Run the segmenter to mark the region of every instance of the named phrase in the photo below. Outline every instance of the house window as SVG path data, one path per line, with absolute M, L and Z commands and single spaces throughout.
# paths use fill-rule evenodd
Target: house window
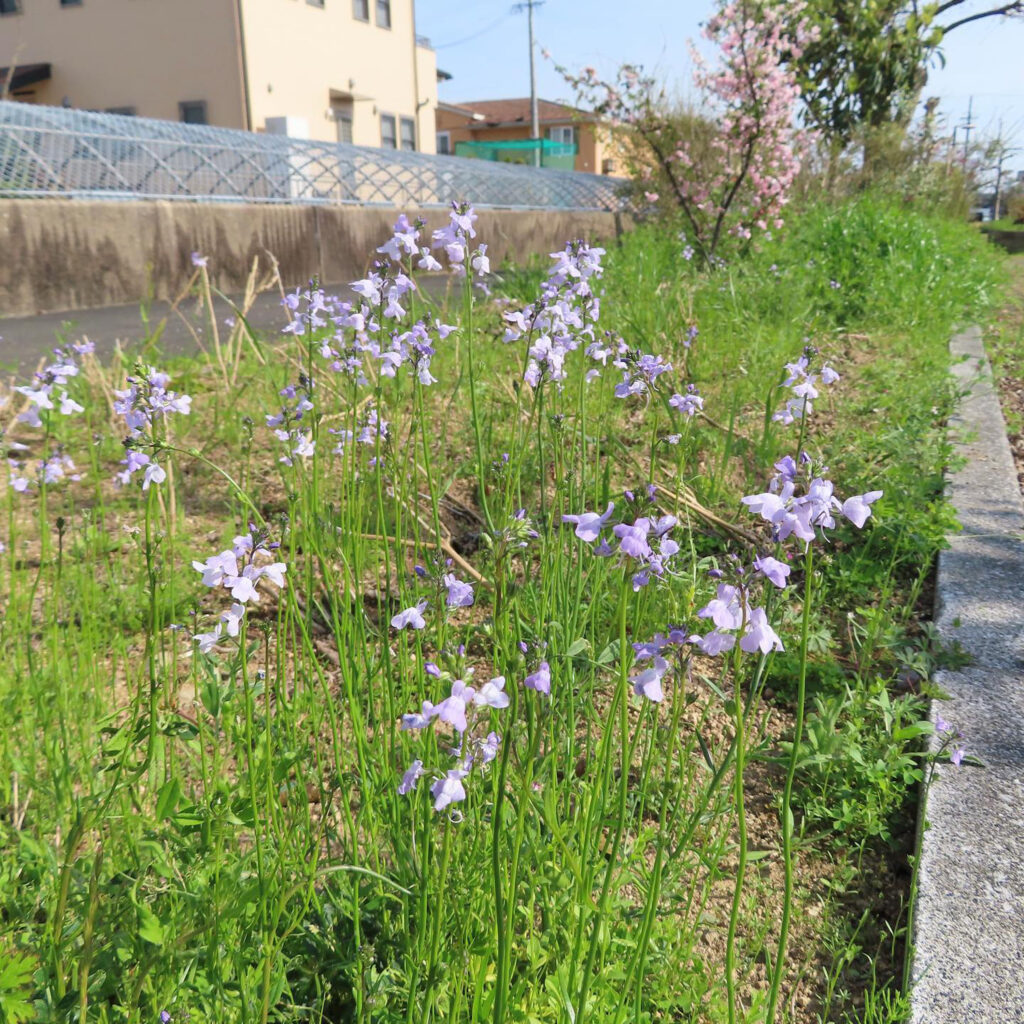
M 311 6 L 317 7 L 323 9 L 325 6 L 325 0 L 307 0 L 307 4 Z
M 84 0 L 60 0 L 60 7 L 70 7 L 81 6 Z
M 390 0 L 376 0 L 376 23 L 378 27 L 391 29 L 391 9 Z
M 548 138 L 552 141 L 561 144 L 574 146 L 576 142 L 574 126 L 558 126 L 549 128 L 548 133 Z
M 381 114 L 381 148 L 397 149 L 396 123 L 396 119 L 393 115 Z
M 451 136 L 449 131 L 438 132 L 436 138 L 436 152 L 440 155 L 451 155 L 452 151 L 451 144 Z
M 353 101 L 351 97 L 337 96 L 332 96 L 330 102 L 332 115 L 335 122 L 338 142 L 348 144 L 353 143 L 353 116 L 354 112 Z
M 204 125 L 208 124 L 207 113 L 207 105 L 206 101 L 184 101 L 179 103 L 179 120 L 184 123 Z
M 353 17 L 357 20 L 365 22 L 369 22 L 370 18 L 369 4 L 370 0 L 353 0 Z
M 402 117 L 400 121 L 401 139 L 401 149 L 409 151 L 416 151 L 416 130 L 415 121 L 411 118 L 406 118 Z
M 20 9 L 19 0 L 0 0 L 0 15 L 20 14 Z

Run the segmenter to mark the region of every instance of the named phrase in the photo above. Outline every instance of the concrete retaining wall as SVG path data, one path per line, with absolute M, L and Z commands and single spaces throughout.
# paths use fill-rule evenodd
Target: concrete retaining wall
M 286 286 L 296 286 L 315 276 L 333 285 L 362 276 L 400 211 L 391 208 L 282 206 L 145 201 L 0 200 L 0 318 L 133 303 L 150 293 L 155 299 L 175 298 L 193 271 L 189 256 L 195 249 L 207 256 L 215 286 L 230 294 L 244 289 L 253 256 L 273 253 Z M 482 210 L 477 223 L 478 241 L 487 242 L 493 267 L 507 255 L 520 259 L 560 249 L 568 239 L 609 242 L 627 226 L 622 215 L 601 212 Z M 444 210 L 420 211 L 430 230 L 447 221 Z

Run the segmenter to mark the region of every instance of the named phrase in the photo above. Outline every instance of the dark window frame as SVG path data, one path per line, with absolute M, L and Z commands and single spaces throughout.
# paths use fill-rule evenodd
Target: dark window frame
M 0 0 L 0 16 L 8 16 L 21 14 L 22 12 L 20 0 Z
M 183 123 L 205 125 L 209 125 L 208 114 L 208 104 L 206 100 L 179 101 L 179 121 Z M 200 108 L 202 115 L 202 120 L 186 119 L 186 110 Z
M 79 7 L 83 6 L 83 0 L 60 0 L 60 8 Z
M 398 123 L 398 119 L 395 115 L 382 112 L 380 115 L 380 128 L 381 148 L 392 149 L 396 150 L 399 148 Z M 386 141 L 385 129 L 385 121 L 390 121 L 392 129 L 391 142 L 389 145 Z
M 352 0 L 352 8 L 353 18 L 358 21 L 369 24 L 371 19 L 370 4 L 370 0 Z
M 437 155 L 452 155 L 453 153 L 451 134 L 450 130 L 436 131 L 436 142 L 435 146 Z M 442 139 L 445 144 L 442 149 Z
M 417 143 L 417 127 L 415 118 L 411 117 L 399 117 L 399 127 L 398 148 L 408 152 L 416 152 L 418 148 Z M 405 133 L 407 128 L 411 128 L 411 146 L 406 146 L 406 135 Z
M 390 0 L 375 0 L 375 20 L 377 27 L 390 30 L 392 27 L 392 13 Z M 384 18 L 382 19 L 381 14 L 383 10 Z

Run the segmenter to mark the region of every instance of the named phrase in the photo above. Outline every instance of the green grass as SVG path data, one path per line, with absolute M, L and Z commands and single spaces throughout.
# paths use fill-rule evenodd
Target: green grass
M 942 495 L 945 420 L 955 403 L 945 346 L 952 326 L 983 315 L 999 291 L 1000 260 L 972 230 L 869 199 L 802 211 L 782 238 L 711 274 L 685 263 L 674 231 L 647 225 L 606 254 L 597 341 L 661 356 L 672 365 L 649 398 L 615 398 L 620 373 L 571 351 L 564 385 L 524 386 L 525 342 L 505 343 L 499 309 L 479 301 L 440 311 L 406 298 L 410 316 L 439 316 L 459 329 L 436 345 L 430 388 L 402 369 L 390 380 L 369 356 L 366 387 L 329 370 L 318 349 L 325 333 L 229 345 L 209 358 L 169 361 L 173 389 L 193 396 L 192 412 L 170 416 L 139 442 L 169 471 L 163 484 L 111 487 L 126 430 L 109 403 L 132 366 L 94 364 L 63 386 L 85 409 L 78 417 L 45 410 L 40 430 L 4 419 L 17 477 L 58 449 L 72 456 L 83 479 L 6 491 L 0 640 L 0 1021 L 182 1021 L 761 1021 L 772 982 L 813 995 L 809 1017 L 879 1020 L 900 1003 L 896 954 L 881 959 L 870 991 L 850 977 L 852 934 L 869 951 L 900 924 L 883 904 L 854 932 L 841 893 L 866 884 L 856 866 L 902 845 L 920 771 L 921 698 L 897 685 L 910 669 L 925 678 L 936 655 L 916 615 L 932 563 L 954 521 Z M 671 650 L 660 704 L 633 695 L 633 644 L 678 626 L 687 634 L 711 628 L 697 613 L 716 593 L 707 570 L 790 550 L 791 588 L 752 587 L 786 650 L 714 659 Z M 800 544 L 777 545 L 738 499 L 766 489 L 776 460 L 800 447 L 825 464 L 841 496 L 883 489 L 862 531 L 843 521 L 817 548 L 809 587 Z M 472 710 L 465 746 L 499 731 L 495 760 L 465 777 L 466 799 L 436 813 L 427 788 L 454 765 L 451 729 L 400 730 L 400 717 L 447 696 L 456 677 L 478 686 L 502 674 L 510 707 Z M 280 547 L 267 557 L 287 564 L 284 589 L 265 583 L 238 636 L 202 654 L 191 635 L 211 631 L 231 597 L 202 586 L 194 568 L 252 525 Z M 575 538 L 561 516 L 603 509 L 611 500 L 619 517 L 675 514 L 678 551 L 665 578 L 635 590 L 631 571 Z M 812 344 L 842 375 L 802 426 L 775 423 L 785 365 Z M 278 461 L 287 450 L 263 423 L 302 376 L 315 378 L 314 408 L 301 423 L 316 441 L 316 455 Z M 785 858 L 778 811 L 801 680 L 806 684 L 807 728 L 796 747 L 793 854 Z M 507 272 L 502 287 L 521 306 L 535 299 L 546 269 Z M 443 572 L 474 583 L 472 608 L 445 610 Z M 666 399 L 697 384 L 707 416 L 686 419 Z M 393 615 L 427 600 L 422 631 L 390 627 Z M 775 958 L 783 905 L 801 956 Z M 415 758 L 428 773 L 408 796 L 395 788 Z M 543 660 L 550 666 L 550 697 L 523 686 Z M 391 427 L 357 443 L 372 406 Z M 777 875 L 788 858 L 797 883 L 784 899 Z M 832 964 L 826 986 L 806 963 Z M 829 914 L 808 912 L 826 889 Z
M 1003 218 L 997 221 L 989 221 L 984 224 L 985 229 L 1004 231 L 1013 231 L 1017 232 L 1024 231 L 1024 224 L 1013 221 L 1008 218 Z

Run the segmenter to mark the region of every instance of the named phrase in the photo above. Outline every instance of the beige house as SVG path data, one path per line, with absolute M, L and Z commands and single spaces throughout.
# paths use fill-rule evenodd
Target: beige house
M 0 92 L 10 99 L 291 135 L 296 137 L 435 152 L 436 58 L 427 40 L 416 35 L 414 0 L 0 0 Z
M 527 142 L 531 137 L 531 115 L 529 98 L 471 101 L 455 104 L 440 102 L 437 106 L 437 153 L 531 162 L 532 154 L 520 153 L 514 149 L 488 151 L 488 143 Z M 610 133 L 593 113 L 545 100 L 537 100 L 540 137 L 565 148 L 572 147 L 565 162 L 561 156 L 554 157 L 549 165 L 590 173 L 621 176 L 625 171 Z

